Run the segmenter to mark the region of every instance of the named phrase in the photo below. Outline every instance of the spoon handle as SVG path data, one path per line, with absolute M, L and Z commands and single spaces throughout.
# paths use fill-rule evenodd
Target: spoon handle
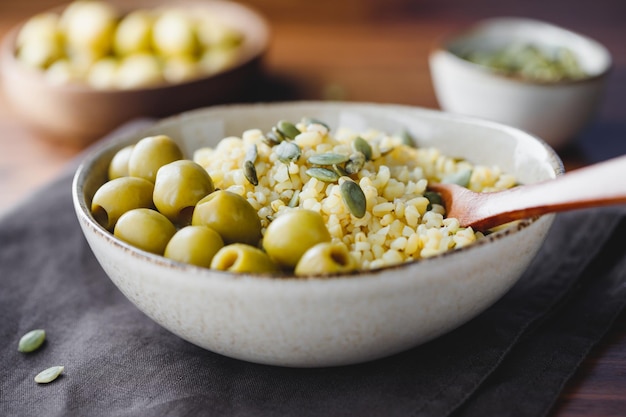
M 626 156 L 621 156 L 613 159 L 569 172 L 555 179 L 514 188 L 503 192 L 495 193 L 489 198 L 486 193 L 483 203 L 479 209 L 480 213 L 478 217 L 489 218 L 495 218 L 488 221 L 494 225 L 501 224 L 503 219 L 514 220 L 549 213 L 581 208 L 615 204 L 626 203 Z M 503 213 L 498 219 L 497 213 Z

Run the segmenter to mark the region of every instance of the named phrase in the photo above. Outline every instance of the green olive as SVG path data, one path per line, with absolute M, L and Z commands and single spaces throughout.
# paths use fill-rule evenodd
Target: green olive
M 155 210 L 144 208 L 139 208 L 124 213 L 119 219 L 114 229 L 114 235 L 120 239 L 138 248 L 162 256 L 168 243 L 176 232 L 176 228 L 166 217 Z
M 197 203 L 192 216 L 192 225 L 204 225 L 210 227 L 218 232 L 222 237 L 226 244 L 237 243 L 243 243 L 256 246 L 261 238 L 261 223 L 256 210 L 251 205 L 246 199 L 237 194 L 223 190 L 218 190 L 205 197 Z
M 278 271 L 278 268 L 272 261 L 266 253 L 256 247 L 240 243 L 236 243 L 225 246 L 217 252 L 211 263 L 211 268 L 213 269 L 236 272 L 246 272 L 265 273 Z
M 166 81 L 170 83 L 181 83 L 199 76 L 201 74 L 200 69 L 201 69 L 196 60 L 190 56 L 174 56 L 174 57 L 167 58 L 163 64 L 163 76 Z
M 159 57 L 154 54 L 146 52 L 139 52 L 127 55 L 120 59 L 114 75 L 113 83 L 116 88 L 124 90 L 154 87 L 164 82 L 160 61 Z
M 301 209 L 297 209 L 287 212 L 274 219 L 267 228 L 263 240 L 263 247 L 273 261 L 282 267 L 293 269 L 297 264 L 303 254 L 310 248 L 319 243 L 331 241 L 331 237 L 322 217 L 319 213 L 310 210 Z
M 200 165 L 190 160 L 178 160 L 165 165 L 158 170 L 155 181 L 153 198 L 156 208 L 173 222 L 181 224 L 189 224 L 194 207 L 200 200 L 215 190 L 213 182 L 207 171 Z
M 59 24 L 59 14 L 49 11 L 38 13 L 27 20 L 19 30 L 16 39 L 16 48 L 21 48 L 26 44 L 30 42 L 36 42 L 46 38 L 57 42 L 61 42 L 62 36 Z
M 158 135 L 144 138 L 137 142 L 129 158 L 129 175 L 144 178 L 152 182 L 155 182 L 157 171 L 164 165 L 177 160 L 183 159 L 183 154 L 176 142 L 166 135 Z
M 119 63 L 117 59 L 110 57 L 104 57 L 94 62 L 86 71 L 85 76 L 85 82 L 90 86 L 96 89 L 101 90 L 111 89 L 115 88 L 116 76 Z
M 167 245 L 164 252 L 164 256 L 177 261 L 191 264 L 203 267 L 210 267 L 212 259 L 219 250 L 224 246 L 224 242 L 218 233 L 212 229 L 204 226 L 186 226 L 176 232 Z
M 345 245 L 341 243 L 334 243 L 326 242 L 317 244 L 306 251 L 297 264 L 295 270 L 295 275 L 305 275 L 324 274 L 353 271 L 357 269 L 357 264 Z
M 96 192 L 92 200 L 91 209 L 92 214 L 98 223 L 107 229 L 112 230 L 121 215 L 130 210 L 138 208 L 149 208 L 153 207 L 152 194 L 153 196 L 154 185 L 149 181 L 142 178 L 134 177 L 120 177 L 107 182 L 100 187 Z
M 54 39 L 38 39 L 26 43 L 17 50 L 17 58 L 23 63 L 31 67 L 40 69 L 49 67 L 62 58 L 64 53 L 62 45 Z
M 151 32 L 153 21 L 151 13 L 147 10 L 138 9 L 131 12 L 126 15 L 121 19 L 116 28 L 113 41 L 113 48 L 117 55 L 121 56 L 133 53 L 149 51 L 151 47 Z
M 130 156 L 135 145 L 129 145 L 119 150 L 114 156 L 111 161 L 109 165 L 108 174 L 109 180 L 110 180 L 122 177 L 129 176 L 129 171 L 128 167 Z
M 193 20 L 193 16 L 186 13 L 181 10 L 171 9 L 162 12 L 156 19 L 153 25 L 152 32 L 152 46 L 161 56 L 171 56 L 188 55 L 193 56 L 199 48 L 197 36 L 194 30 Z
M 95 56 L 102 56 L 108 53 L 111 47 L 113 34 L 118 17 L 118 12 L 113 5 L 103 1 L 76 1 L 70 3 L 62 12 L 60 24 L 64 31 L 64 35 L 68 50 L 85 52 Z

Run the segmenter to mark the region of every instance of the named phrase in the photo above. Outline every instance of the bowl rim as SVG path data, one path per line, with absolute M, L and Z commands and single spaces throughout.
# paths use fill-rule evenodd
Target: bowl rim
M 296 276 L 292 273 L 260 273 L 252 272 L 246 273 L 216 270 L 176 261 L 135 247 L 119 239 L 97 222 L 91 213 L 83 186 L 89 174 L 89 169 L 107 153 L 131 143 L 143 134 L 159 125 L 174 122 L 187 116 L 213 110 L 237 111 L 242 108 L 251 109 L 260 106 L 290 106 L 294 104 L 309 105 L 334 105 L 348 108 L 363 106 L 383 107 L 391 109 L 401 109 L 416 110 L 431 117 L 443 119 L 450 119 L 524 135 L 529 139 L 535 141 L 544 149 L 556 176 L 564 175 L 565 170 L 562 160 L 551 146 L 541 138 L 517 128 L 485 119 L 416 106 L 399 104 L 363 102 L 319 101 L 300 100 L 302 101 L 287 101 L 252 103 L 230 103 L 201 108 L 160 119 L 146 127 L 127 133 L 119 135 L 91 147 L 83 156 L 76 169 L 72 180 L 71 191 L 74 208 L 80 223 L 89 228 L 99 237 L 118 250 L 125 251 L 143 261 L 205 278 L 218 276 L 227 279 L 241 279 L 252 278 L 256 280 L 301 282 L 318 282 L 353 281 L 357 278 L 372 277 L 376 278 L 389 271 L 407 269 L 417 264 L 441 262 L 442 259 L 474 251 L 497 240 L 505 238 L 526 228 L 538 221 L 540 217 L 519 220 L 508 227 L 493 232 L 469 245 L 428 257 L 392 265 L 369 269 L 327 274 L 317 274 Z M 555 216 L 547 214 L 541 217 Z
M 502 16 L 483 19 L 458 27 L 438 37 L 431 46 L 429 53 L 431 59 L 438 54 L 443 54 L 457 65 L 462 66 L 469 70 L 475 71 L 517 84 L 556 88 L 561 86 L 576 85 L 591 83 L 606 77 L 613 70 L 614 64 L 611 52 L 602 44 L 589 36 L 544 20 L 524 17 L 506 16 Z M 585 41 L 605 55 L 607 60 L 606 66 L 600 72 L 577 79 L 564 79 L 556 81 L 542 81 L 525 78 L 512 74 L 507 74 L 489 67 L 466 60 L 451 51 L 449 46 L 452 42 L 460 40 L 493 24 L 500 24 L 504 22 L 547 27 L 569 35 Z
M 247 4 L 225 0 L 183 0 L 173 3 L 163 0 L 159 0 L 148 6 L 140 0 L 128 0 L 124 2 L 110 3 L 124 14 L 137 9 L 159 9 L 168 7 L 181 8 L 193 7 L 211 10 L 212 7 L 225 8 L 246 14 L 255 21 L 259 30 L 253 42 L 249 42 L 249 37 L 245 37 L 246 47 L 245 53 L 239 56 L 236 64 L 215 72 L 175 83 L 163 82 L 154 85 L 125 89 L 96 89 L 83 82 L 72 82 L 60 84 L 49 83 L 45 78 L 45 72 L 21 63 L 16 57 L 16 42 L 19 31 L 30 18 L 38 14 L 50 12 L 60 12 L 69 6 L 71 2 L 66 3 L 40 11 L 18 23 L 7 31 L 0 43 L 0 75 L 6 71 L 19 71 L 25 77 L 49 89 L 70 92 L 74 94 L 99 94 L 103 95 L 140 94 L 144 92 L 157 91 L 167 92 L 169 90 L 201 83 L 208 79 L 219 77 L 237 70 L 250 64 L 256 60 L 260 60 L 269 47 L 271 34 L 270 24 L 266 17 L 255 8 Z

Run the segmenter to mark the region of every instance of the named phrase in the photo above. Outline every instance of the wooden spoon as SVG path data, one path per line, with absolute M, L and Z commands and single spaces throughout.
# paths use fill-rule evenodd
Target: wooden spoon
M 428 188 L 441 194 L 448 216 L 458 218 L 462 227 L 471 227 L 475 230 L 484 231 L 511 221 L 551 213 L 582 208 L 626 203 L 626 155 L 572 171 L 554 179 L 532 184 L 519 186 L 502 191 L 485 193 L 477 193 L 455 184 L 431 183 Z

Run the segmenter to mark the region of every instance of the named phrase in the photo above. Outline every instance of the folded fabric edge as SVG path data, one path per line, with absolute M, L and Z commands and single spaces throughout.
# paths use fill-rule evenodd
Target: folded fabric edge
M 624 247 L 623 237 L 626 233 L 626 216 L 622 214 L 620 223 L 613 229 L 602 248 L 580 273 L 575 285 L 558 305 L 547 313 L 537 325 L 530 328 L 493 373 L 489 375 L 473 395 L 451 415 L 455 417 L 467 417 L 488 415 L 545 416 L 552 410 L 565 386 L 594 347 L 604 338 L 626 306 L 626 288 L 623 283 L 626 263 L 623 252 L 611 250 L 617 246 Z M 506 397 L 508 403 L 504 406 L 495 399 Z M 524 398 L 516 404 L 514 398 Z M 544 355 L 548 350 L 550 355 Z

